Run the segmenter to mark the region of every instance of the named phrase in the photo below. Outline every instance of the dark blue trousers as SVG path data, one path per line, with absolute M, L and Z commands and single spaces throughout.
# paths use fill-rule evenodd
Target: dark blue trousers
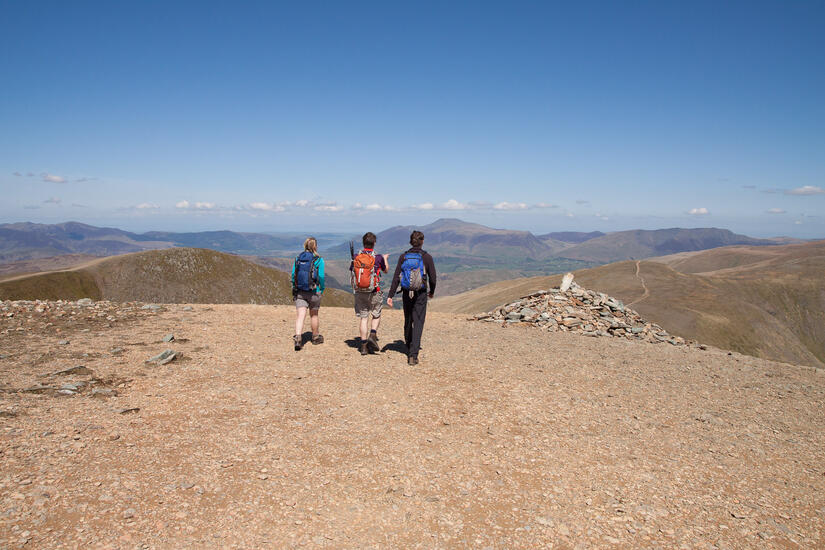
M 422 333 L 425 320 L 428 297 L 427 292 L 423 290 L 415 292 L 410 297 L 410 291 L 402 291 L 402 296 L 404 316 L 404 337 L 408 350 L 408 356 L 417 358 L 419 353 Z

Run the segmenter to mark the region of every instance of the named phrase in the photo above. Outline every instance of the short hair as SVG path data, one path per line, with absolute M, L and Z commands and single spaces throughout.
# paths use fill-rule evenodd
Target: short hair
M 308 237 L 304 242 L 304 250 L 311 252 L 314 254 L 317 252 L 317 240 L 313 237 Z
M 417 230 L 416 230 L 411 233 L 410 238 L 410 244 L 414 247 L 421 247 L 424 241 L 424 234 Z
M 374 248 L 376 240 L 376 236 L 373 232 L 368 232 L 363 235 L 362 240 L 363 246 L 367 248 Z

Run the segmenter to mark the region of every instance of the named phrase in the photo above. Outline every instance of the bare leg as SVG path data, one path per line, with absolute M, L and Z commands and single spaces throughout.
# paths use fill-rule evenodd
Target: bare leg
M 363 318 L 359 318 L 359 328 L 361 340 L 362 342 L 366 341 L 369 332 L 368 328 L 369 324 L 369 317 L 365 317 Z
M 378 318 L 373 318 L 371 322 L 371 329 L 377 331 L 379 327 L 381 319 L 381 317 L 376 317 Z
M 295 335 L 299 336 L 302 335 L 303 327 L 305 319 L 307 312 L 307 307 L 297 307 L 297 314 L 295 326 Z
M 319 334 L 319 309 L 315 309 L 310 311 L 310 320 L 313 337 Z

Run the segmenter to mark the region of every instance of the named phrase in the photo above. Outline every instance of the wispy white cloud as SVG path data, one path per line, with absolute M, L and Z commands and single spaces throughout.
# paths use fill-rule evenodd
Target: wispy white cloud
M 577 205 L 589 205 L 590 203 L 590 201 L 589 200 L 585 200 L 581 199 L 575 201 Z
M 542 209 L 553 209 L 558 208 L 558 205 L 549 203 L 542 202 L 531 205 L 531 208 Z
M 766 211 L 766 213 L 771 214 L 785 214 L 786 212 L 787 211 L 779 208 L 771 208 Z
M 414 209 L 421 210 L 432 210 L 436 207 L 433 203 L 429 202 L 425 202 L 425 203 L 418 204 L 413 206 L 412 208 Z
M 444 203 L 440 205 L 440 209 L 447 210 L 463 210 L 467 209 L 467 205 L 458 201 L 454 199 L 450 199 Z
M 505 201 L 497 203 L 493 207 L 493 209 L 498 210 L 526 210 L 529 206 L 525 203 L 515 203 Z
M 342 206 L 335 204 L 321 204 L 313 206 L 313 210 L 321 212 L 339 212 L 343 210 Z
M 287 209 L 282 205 L 277 203 L 257 202 L 253 202 L 248 205 L 249 209 L 258 211 L 275 212 L 283 212 Z
M 192 210 L 206 211 L 217 210 L 218 208 L 216 204 L 211 202 L 203 202 L 199 201 L 191 203 L 187 200 L 183 200 L 175 204 L 175 207 L 179 209 Z
M 361 212 L 367 211 L 372 212 L 382 211 L 386 209 L 390 209 L 393 207 L 384 206 L 380 204 L 376 203 L 367 204 L 365 205 L 359 202 L 356 202 L 350 207 L 352 211 Z
M 58 205 L 62 202 L 60 198 L 55 197 L 51 197 L 43 201 L 44 204 L 53 204 Z
M 815 186 L 808 185 L 792 189 L 786 190 L 783 192 L 787 195 L 812 195 L 825 194 L 825 189 Z
M 68 180 L 64 177 L 47 173 L 42 173 L 42 181 L 52 183 L 64 183 Z
M 700 216 L 708 215 L 709 213 L 708 209 L 704 207 L 699 207 L 701 208 L 693 208 L 691 209 L 687 212 L 689 215 Z
M 157 205 L 152 203 L 144 202 L 135 206 L 134 208 L 140 210 L 148 210 L 157 209 L 160 207 Z

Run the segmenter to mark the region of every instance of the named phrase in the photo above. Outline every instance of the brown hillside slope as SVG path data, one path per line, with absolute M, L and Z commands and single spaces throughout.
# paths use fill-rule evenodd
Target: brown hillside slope
M 467 322 L 457 315 L 428 313 L 420 365 L 411 369 L 393 339 L 401 334 L 402 313 L 388 310 L 381 328 L 382 353 L 362 358 L 352 346 L 356 326 L 349 311 L 337 307 L 321 311 L 325 343 L 292 352 L 289 330 L 295 314 L 289 306 L 194 305 L 194 312 L 173 304 L 156 313 L 114 303 L 72 308 L 74 315 L 53 316 L 52 304 L 43 315 L 31 310 L 0 317 L 2 400 L 0 404 L 0 547 L 156 548 L 465 548 L 821 548 L 825 529 L 825 374 L 715 350 L 705 351 Z M 162 367 L 143 363 L 167 346 L 184 356 Z M 82 362 L 92 373 L 50 375 Z M 52 389 L 69 383 L 79 390 L 65 396 Z M 170 331 L 178 338 L 171 345 L 159 342 Z
M 761 253 L 767 248 L 745 247 L 744 252 L 735 252 L 740 247 L 699 252 L 681 260 L 692 269 L 710 269 L 716 273 L 710 276 L 679 272 L 666 264 L 653 261 L 621 262 L 576 272 L 576 280 L 582 285 L 620 298 L 650 320 L 658 323 L 672 333 L 722 348 L 761 357 L 801 364 L 822 366 L 825 362 L 825 262 L 825 241 L 811 243 L 770 247 L 772 257 L 766 262 Z M 559 285 L 561 275 L 500 282 L 459 295 L 433 301 L 433 310 L 473 313 L 487 310 L 532 292 Z M 739 269 L 730 268 L 738 263 Z
M 242 303 L 287 304 L 292 302 L 289 275 L 278 270 L 261 266 L 240 257 L 205 249 L 183 248 L 161 249 L 99 259 L 68 270 L 45 273 L 0 281 L 0 299 L 64 299 L 75 300 L 83 297 L 121 301 L 136 301 L 174 303 Z M 324 297 L 324 306 L 347 306 L 352 304 L 351 294 L 335 289 L 326 289 Z
M 0 280 L 23 275 L 28 275 L 50 271 L 61 270 L 65 270 L 80 265 L 84 264 L 96 259 L 94 256 L 83 254 L 67 254 L 59 256 L 55 256 L 33 260 L 29 260 L 0 264 Z

